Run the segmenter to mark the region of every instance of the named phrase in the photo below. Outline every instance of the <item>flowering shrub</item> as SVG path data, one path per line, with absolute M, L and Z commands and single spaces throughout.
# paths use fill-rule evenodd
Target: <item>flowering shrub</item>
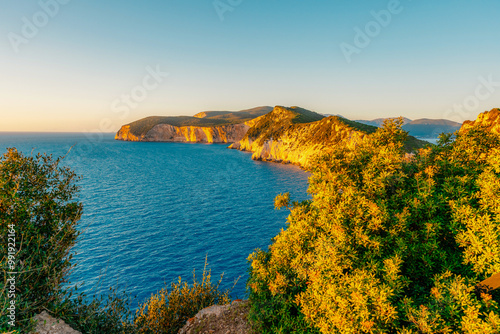
M 401 129 L 402 119 L 388 122 L 354 149 L 338 146 L 317 161 L 312 171 L 309 190 L 314 200 L 291 206 L 287 229 L 274 238 L 268 251 L 257 251 L 250 256 L 251 268 L 248 284 L 252 303 L 251 316 L 257 329 L 263 333 L 493 333 L 500 332 L 499 295 L 495 292 L 477 289 L 476 284 L 500 271 L 500 142 L 500 137 L 478 126 L 457 134 L 454 142 L 450 136 L 442 136 L 438 146 L 423 149 L 414 155 L 407 154 L 403 147 L 407 134 Z M 280 207 L 287 206 L 288 196 L 282 195 L 275 201 Z
M 194 317 L 201 309 L 214 305 L 224 305 L 231 302 L 229 295 L 230 290 L 220 291 L 219 288 L 222 278 L 215 285 L 211 281 L 211 272 L 206 270 L 206 263 L 200 283 L 197 279 L 193 271 L 193 284 L 190 285 L 179 278 L 178 282 L 171 283 L 170 290 L 165 287 L 140 306 L 136 314 L 135 324 L 139 333 L 168 333 L 176 334 L 184 325 L 189 318 Z

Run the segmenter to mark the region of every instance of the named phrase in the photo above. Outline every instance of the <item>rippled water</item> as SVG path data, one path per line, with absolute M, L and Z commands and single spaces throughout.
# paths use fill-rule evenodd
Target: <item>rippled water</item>
M 282 192 L 290 192 L 294 200 L 307 199 L 307 174 L 295 166 L 252 161 L 248 153 L 227 149 L 225 145 L 214 145 L 171 143 L 133 143 L 112 140 L 114 135 L 52 134 L 2 133 L 0 137 L 0 147 L 3 153 L 7 147 L 15 147 L 27 154 L 33 152 L 45 152 L 56 155 L 64 155 L 74 145 L 64 162 L 82 176 L 80 198 L 84 205 L 84 213 L 79 228 L 84 231 L 75 249 L 77 266 L 71 276 L 72 283 L 83 283 L 83 291 L 101 291 L 113 286 L 125 289 L 141 301 L 179 276 L 191 280 L 193 268 L 201 273 L 206 256 L 215 279 L 224 271 L 223 289 L 232 286 L 236 278 L 241 277 L 233 292 L 233 297 L 244 297 L 248 265 L 246 259 L 255 248 L 266 248 L 272 239 L 286 224 L 287 210 L 278 211 L 273 208 L 273 197 Z

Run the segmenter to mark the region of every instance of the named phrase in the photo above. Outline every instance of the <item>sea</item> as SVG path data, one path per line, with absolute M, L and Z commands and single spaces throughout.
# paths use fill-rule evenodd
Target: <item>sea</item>
M 111 288 L 127 292 L 132 298 L 133 308 L 180 277 L 189 284 L 193 279 L 193 271 L 200 280 L 206 260 L 214 283 L 218 282 L 223 273 L 220 289 L 232 289 L 231 296 L 237 298 L 247 298 L 246 284 L 249 265 L 247 258 L 256 249 L 267 249 L 273 237 L 286 227 L 288 210 L 275 210 L 273 203 L 275 196 L 289 191 L 292 200 L 302 201 L 311 197 L 307 192 L 309 175 L 297 166 L 253 161 L 249 153 L 228 149 L 226 144 L 151 143 L 115 141 L 114 134 L 50 133 L 0 133 L 0 147 L 3 155 L 7 148 L 13 147 L 27 155 L 42 153 L 63 156 L 62 165 L 70 167 L 81 177 L 77 184 L 81 187 L 76 199 L 84 205 L 84 212 L 78 226 L 81 234 L 73 251 L 76 255 L 72 261 L 75 266 L 69 277 L 70 283 L 89 295 L 106 293 Z

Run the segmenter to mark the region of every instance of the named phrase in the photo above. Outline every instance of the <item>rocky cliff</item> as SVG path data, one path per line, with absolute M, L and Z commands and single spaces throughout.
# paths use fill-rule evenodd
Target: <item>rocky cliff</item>
M 460 131 L 466 131 L 470 129 L 475 126 L 480 126 L 493 133 L 500 134 L 500 108 L 496 108 L 489 111 L 487 111 L 479 115 L 475 121 L 466 121 L 464 122 Z
M 167 124 L 160 124 L 156 125 L 145 134 L 135 135 L 131 133 L 129 124 L 122 127 L 115 137 L 116 140 L 135 141 L 162 142 L 184 142 L 207 143 L 229 143 L 236 142 L 242 139 L 250 127 L 247 123 L 229 125 L 206 127 L 186 126 L 180 127 Z
M 184 116 L 174 117 L 148 117 L 122 126 L 114 138 L 118 140 L 133 141 L 170 142 L 222 143 L 230 143 L 240 141 L 253 124 L 255 119 L 270 112 L 272 107 L 259 107 L 238 112 L 218 111 L 211 111 L 198 113 L 193 117 Z
M 351 127 L 340 118 L 334 116 L 325 118 L 321 115 L 298 107 L 289 108 L 277 106 L 272 112 L 256 120 L 254 125 L 247 133 L 242 140 L 231 145 L 230 148 L 253 152 L 252 158 L 258 160 L 279 162 L 296 164 L 304 167 L 308 166 L 314 156 L 325 152 L 329 146 L 337 145 L 341 142 L 346 145 L 355 145 L 366 136 L 366 132 Z

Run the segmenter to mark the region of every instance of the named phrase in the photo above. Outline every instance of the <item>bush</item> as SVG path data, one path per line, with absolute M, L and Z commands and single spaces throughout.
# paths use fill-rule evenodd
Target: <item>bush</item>
M 250 256 L 251 272 L 248 284 L 252 306 L 250 317 L 254 320 L 256 329 L 263 333 L 494 333 L 500 332 L 499 293 L 479 290 L 474 286 L 500 269 L 500 137 L 477 127 L 458 134 L 454 142 L 450 136 L 443 136 L 438 146 L 422 149 L 417 155 L 407 155 L 404 150 L 405 132 L 401 130 L 401 121 L 389 121 L 355 148 L 336 146 L 330 154 L 317 160 L 308 190 L 313 194 L 313 200 L 293 207 L 288 220 L 288 228 L 275 237 L 268 251 L 258 251 Z
M 114 289 L 110 289 L 109 294 L 105 296 L 101 295 L 95 295 L 89 298 L 83 293 L 76 294 L 70 293 L 52 310 L 55 317 L 63 320 L 74 329 L 84 333 L 95 334 L 99 333 L 114 334 L 121 334 L 136 333 L 137 329 L 133 323 L 133 315 L 130 309 L 130 297 L 125 293 L 119 293 Z
M 128 306 L 128 297 L 112 291 L 107 298 L 95 296 L 90 299 L 74 290 L 64 288 L 69 272 L 73 266 L 70 261 L 72 257 L 71 248 L 75 245 L 79 232 L 76 228 L 82 213 L 82 204 L 75 200 L 78 190 L 76 183 L 78 177 L 69 168 L 60 166 L 62 158 L 54 159 L 50 156 L 40 155 L 33 157 L 24 156 L 14 149 L 9 149 L 0 159 L 0 251 L 3 276 L 0 287 L 0 303 L 2 307 L 0 331 L 28 332 L 34 329 L 33 316 L 45 310 L 49 311 L 51 315 L 64 320 L 75 328 L 85 333 L 133 333 Z M 6 313 L 11 301 L 10 282 L 6 280 L 12 276 L 15 278 L 15 326 L 11 326 Z M 15 234 L 15 247 L 10 246 L 9 234 Z M 15 254 L 9 259 L 9 251 Z M 16 272 L 13 276 L 7 273 Z
M 69 168 L 60 166 L 62 158 L 55 159 L 46 155 L 28 157 L 18 153 L 16 149 L 9 149 L 0 159 L 0 249 L 3 278 L 0 284 L 0 303 L 2 307 L 0 331 L 16 333 L 34 330 L 33 316 L 45 310 L 85 334 L 108 333 L 177 333 L 188 318 L 193 316 L 201 309 L 212 305 L 230 303 L 229 290 L 221 292 L 218 284 L 212 285 L 210 272 L 204 269 L 202 281 L 198 282 L 194 275 L 192 287 L 184 282 L 172 283 L 170 292 L 164 289 L 143 304 L 134 319 L 129 307 L 130 297 L 125 293 L 119 293 L 113 288 L 107 296 L 95 295 L 89 298 L 75 288 L 64 288 L 71 267 L 71 248 L 75 245 L 79 232 L 76 228 L 82 213 L 82 204 L 74 200 L 79 188 L 75 184 L 78 178 Z M 10 291 L 10 273 L 15 271 L 15 326 L 9 325 L 8 310 L 14 291 Z M 9 238 L 15 233 L 15 245 L 9 245 Z
M 139 333 L 161 333 L 176 334 L 184 325 L 188 319 L 194 317 L 201 309 L 214 305 L 223 305 L 231 302 L 229 296 L 230 290 L 220 291 L 219 286 L 222 280 L 222 276 L 216 285 L 212 284 L 211 279 L 211 272 L 206 270 L 206 262 L 201 283 L 196 278 L 195 272 L 193 270 L 193 283 L 191 286 L 179 278 L 178 282 L 171 283 L 170 290 L 165 287 L 139 307 L 137 312 L 135 322 Z
M 72 256 L 70 251 L 80 233 L 75 229 L 82 212 L 82 205 L 73 198 L 79 188 L 74 184 L 78 178 L 70 169 L 59 166 L 60 159 L 53 160 L 51 156 L 41 155 L 34 157 L 23 156 L 14 149 L 9 149 L 0 159 L 0 253 L 2 257 L 1 264 L 3 275 L 0 288 L 0 302 L 2 309 L 0 329 L 5 330 L 15 329 L 8 325 L 5 311 L 10 299 L 7 293 L 7 284 L 8 272 L 17 272 L 13 277 L 15 278 L 16 324 L 15 328 L 22 329 L 29 327 L 29 319 L 35 314 L 54 306 L 64 293 L 60 287 L 66 282 L 66 276 L 71 267 L 70 261 Z M 8 233 L 15 234 L 15 247 L 9 247 Z M 9 259 L 9 250 L 15 252 L 14 256 Z M 15 263 L 10 266 L 9 261 L 15 259 Z

